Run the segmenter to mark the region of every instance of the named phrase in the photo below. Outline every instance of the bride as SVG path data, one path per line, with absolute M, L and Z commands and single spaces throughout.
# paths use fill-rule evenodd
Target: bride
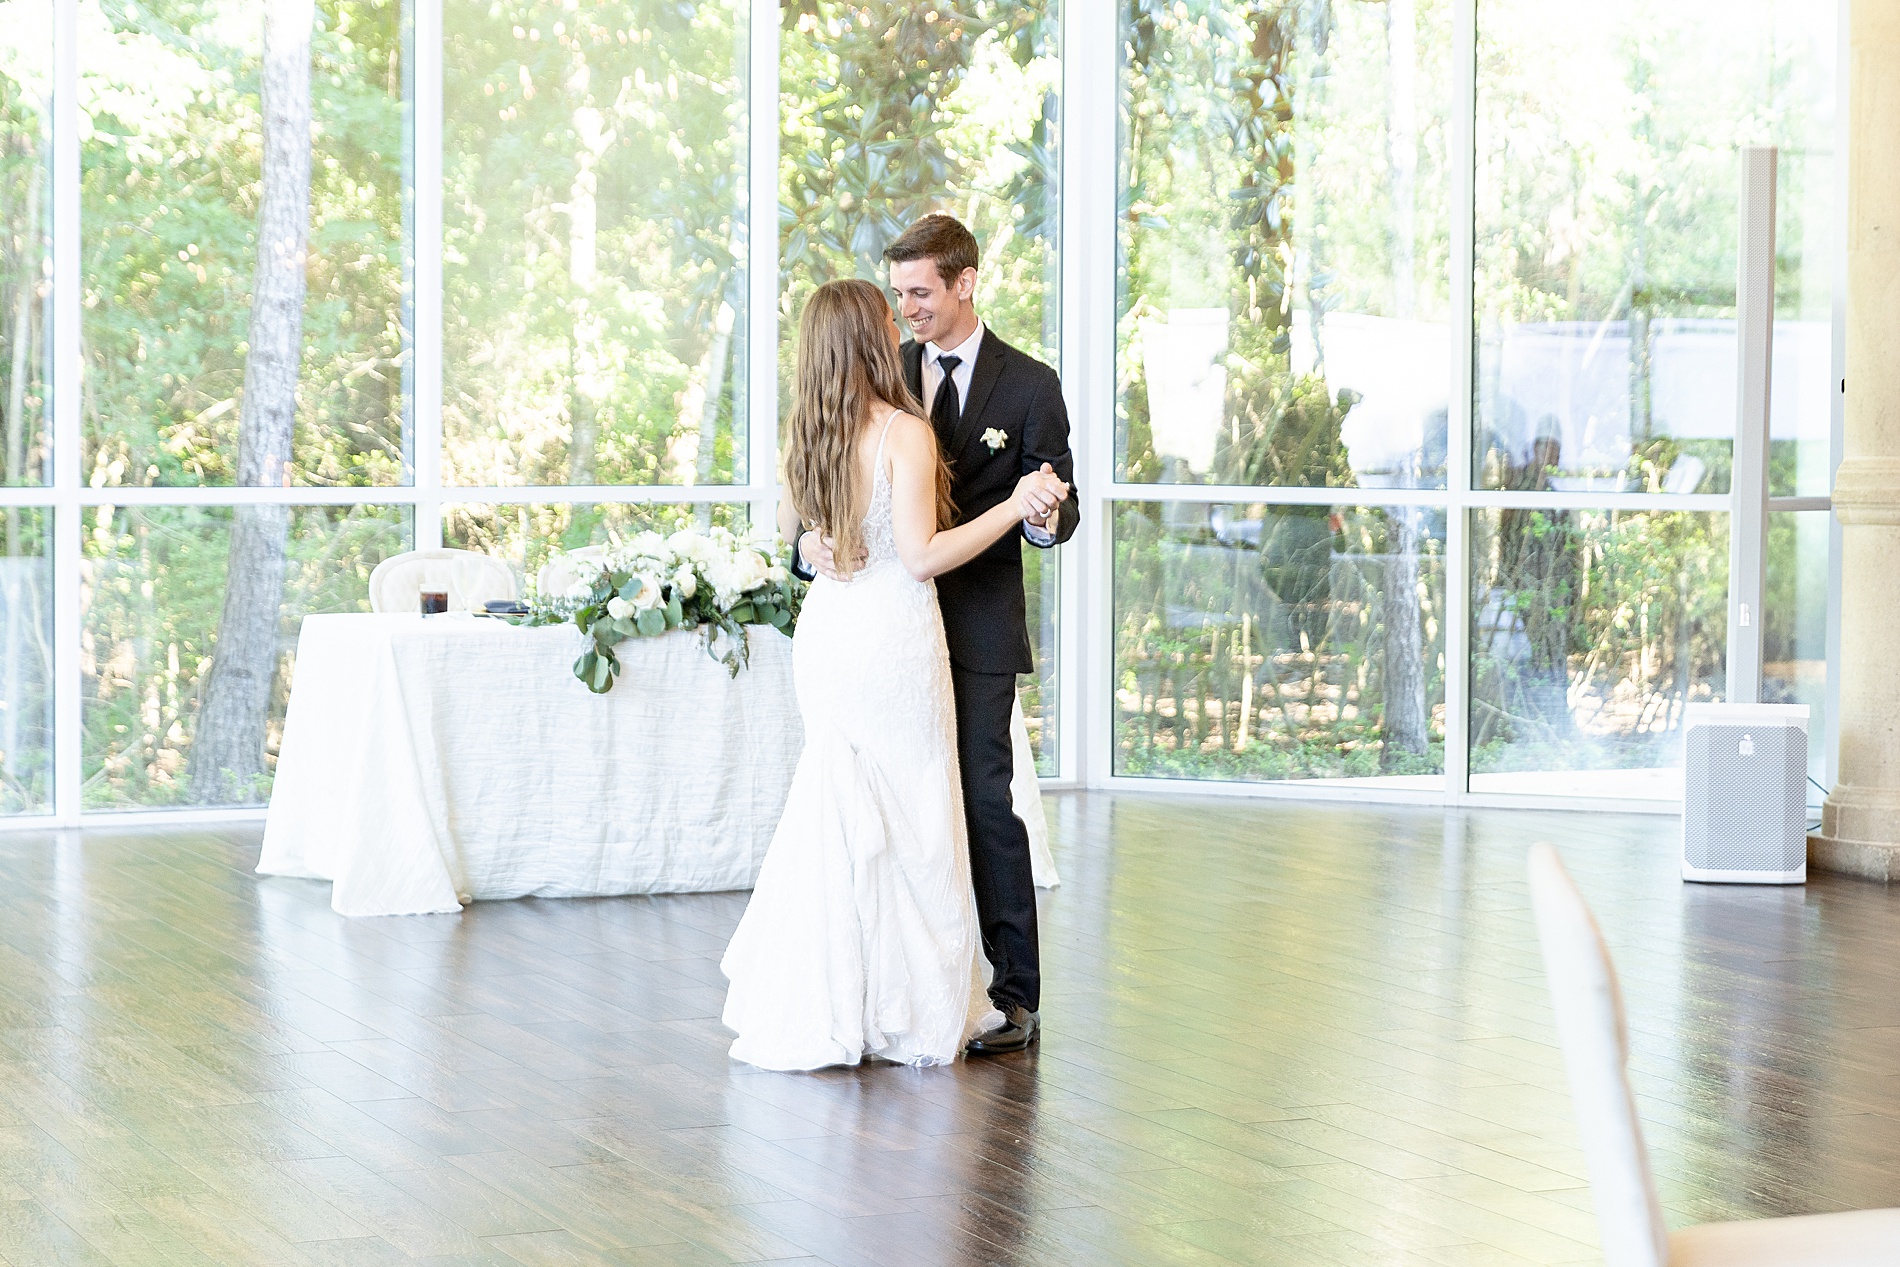
M 845 280 L 819 287 L 802 313 L 779 528 L 789 541 L 806 525 L 828 535 L 848 580 L 816 579 L 802 607 L 793 645 L 795 686 L 806 744 L 750 903 L 721 963 L 730 984 L 722 1020 L 738 1035 L 730 1055 L 761 1068 L 792 1071 L 858 1063 L 867 1056 L 914 1065 L 948 1063 L 993 1016 L 985 993 L 961 799 L 949 662 L 932 578 L 959 566 L 1066 496 L 1067 486 L 1047 470 L 1022 477 L 1011 499 L 955 528 L 947 472 L 924 412 L 905 385 L 896 322 L 880 290 L 865 280 Z

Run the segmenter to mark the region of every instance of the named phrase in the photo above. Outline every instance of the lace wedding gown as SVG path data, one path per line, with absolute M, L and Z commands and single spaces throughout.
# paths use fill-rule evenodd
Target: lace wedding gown
M 735 1059 L 776 1071 L 858 1064 L 866 1055 L 917 1066 L 952 1061 L 989 1017 L 966 844 L 949 665 L 934 583 L 915 581 L 897 557 L 892 520 L 892 492 L 883 457 L 888 418 L 874 459 L 873 490 L 862 531 L 868 561 L 847 583 L 817 578 L 803 605 L 793 644 L 794 681 L 806 742 L 754 893 L 720 965 L 730 982 L 723 1020 L 739 1036 L 730 1049 Z

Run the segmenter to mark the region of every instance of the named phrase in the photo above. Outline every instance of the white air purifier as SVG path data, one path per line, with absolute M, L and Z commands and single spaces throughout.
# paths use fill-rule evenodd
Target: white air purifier
M 1689 704 L 1684 723 L 1683 879 L 1691 881 L 1756 884 L 1798 884 L 1806 878 L 1806 800 L 1809 709 L 1806 705 L 1732 704 Z

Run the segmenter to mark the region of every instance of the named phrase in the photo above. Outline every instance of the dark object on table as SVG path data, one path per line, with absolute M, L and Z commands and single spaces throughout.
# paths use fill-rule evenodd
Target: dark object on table
M 445 591 L 424 589 L 420 593 L 420 610 L 422 615 L 427 616 L 446 613 L 448 609 L 448 593 Z
M 496 617 L 525 616 L 530 614 L 528 606 L 520 601 L 512 600 L 489 600 L 484 605 L 484 614 Z

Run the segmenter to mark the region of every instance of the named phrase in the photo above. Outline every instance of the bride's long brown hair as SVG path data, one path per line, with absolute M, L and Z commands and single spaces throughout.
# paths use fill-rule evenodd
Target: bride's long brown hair
M 785 459 L 785 482 L 791 502 L 802 523 L 831 537 L 839 572 L 847 577 L 863 545 L 860 524 L 867 507 L 868 489 L 861 487 L 855 453 L 860 438 L 870 434 L 871 410 L 881 401 L 921 418 L 925 412 L 905 382 L 902 364 L 889 332 L 890 309 L 881 291 L 867 280 L 849 279 L 825 283 L 809 298 L 801 316 L 793 401 Z M 950 474 L 940 454 L 936 455 L 937 519 L 940 530 L 954 524 Z

